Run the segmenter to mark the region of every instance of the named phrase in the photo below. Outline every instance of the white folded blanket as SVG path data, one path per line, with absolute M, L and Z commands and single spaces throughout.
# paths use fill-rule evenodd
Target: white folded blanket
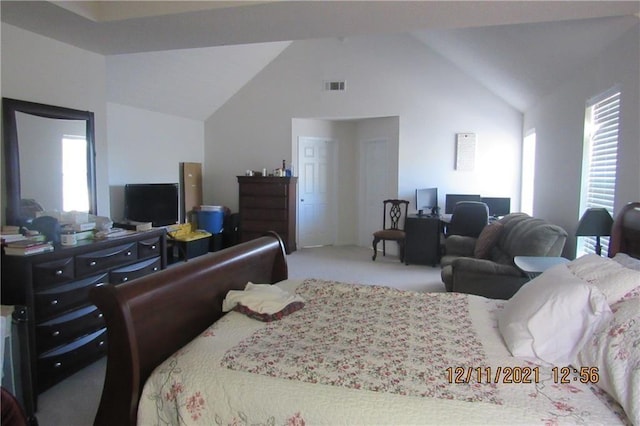
M 223 312 L 231 311 L 238 303 L 256 312 L 263 314 L 274 314 L 280 311 L 293 302 L 304 302 L 303 298 L 297 295 L 288 293 L 276 286 L 268 284 L 255 284 L 248 282 L 244 290 L 230 290 L 224 299 L 222 308 Z

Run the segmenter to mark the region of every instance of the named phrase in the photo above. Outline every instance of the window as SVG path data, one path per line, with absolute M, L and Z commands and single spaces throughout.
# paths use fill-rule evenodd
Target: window
M 592 207 L 606 208 L 613 217 L 614 204 L 620 113 L 620 90 L 612 89 L 595 98 L 588 102 L 585 113 L 584 143 L 580 207 L 579 218 L 586 209 Z M 595 245 L 596 237 L 578 237 L 577 256 L 595 252 Z M 608 253 L 609 238 L 605 237 L 600 240 L 604 252 Z
M 62 140 L 62 162 L 63 196 L 63 211 L 74 211 L 88 212 L 89 210 L 87 167 L 87 140 L 83 137 L 65 136 Z
M 536 129 L 531 129 L 526 135 L 523 141 L 522 160 L 522 175 L 521 198 L 521 211 L 533 216 L 534 177 L 535 165 Z

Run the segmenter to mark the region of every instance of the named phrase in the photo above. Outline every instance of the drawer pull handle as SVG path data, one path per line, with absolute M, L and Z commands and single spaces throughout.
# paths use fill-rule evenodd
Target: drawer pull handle
M 58 304 L 58 300 L 55 300 L 55 299 L 51 301 L 50 304 L 51 305 L 56 305 Z
M 57 330 L 51 333 L 52 337 L 56 337 L 60 335 L 60 331 Z
M 100 312 L 97 316 L 97 318 L 101 319 L 102 317 L 103 319 L 103 314 L 101 313 Z
M 98 346 L 99 347 L 100 347 L 104 346 L 105 342 L 103 341 L 99 341 Z
M 153 269 L 154 273 L 156 271 L 158 271 L 158 267 L 154 267 Z
M 153 250 L 156 250 L 156 245 L 155 244 L 150 247 L 152 251 Z
M 53 364 L 54 368 L 59 368 L 63 365 L 62 364 L 61 362 L 57 362 Z
M 124 277 L 120 280 L 123 282 L 127 282 L 128 281 L 128 277 Z
M 127 251 L 125 255 L 126 257 L 127 255 L 127 257 L 132 255 L 132 252 L 131 251 Z
M 88 265 L 88 266 L 92 267 L 97 265 L 97 263 L 94 259 L 94 261 L 90 261 Z
M 97 287 L 104 286 L 105 284 L 104 282 L 100 282 L 96 284 L 95 287 Z
M 59 276 L 63 274 L 63 270 L 59 269 L 60 270 L 56 270 L 55 273 L 56 276 Z

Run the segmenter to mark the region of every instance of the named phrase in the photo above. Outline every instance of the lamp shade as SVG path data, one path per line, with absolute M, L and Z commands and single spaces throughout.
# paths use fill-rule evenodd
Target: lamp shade
M 611 235 L 611 230 L 613 223 L 613 218 L 605 208 L 588 208 L 581 217 L 575 236 L 607 236 Z

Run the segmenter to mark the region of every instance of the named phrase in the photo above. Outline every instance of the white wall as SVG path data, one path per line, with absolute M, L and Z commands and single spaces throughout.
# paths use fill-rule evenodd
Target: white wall
M 640 200 L 640 63 L 638 43 L 640 39 L 639 25 L 636 26 L 595 56 L 592 60 L 576 71 L 573 77 L 542 98 L 538 104 L 525 113 L 524 130 L 535 128 L 537 141 L 534 204 L 534 214 L 544 217 L 566 229 L 569 235 L 564 255 L 570 257 L 575 256 L 575 232 L 580 215 L 579 208 L 585 108 L 587 100 L 619 84 L 622 93 L 621 108 L 621 129 L 619 143 L 615 206 L 618 211 L 625 203 Z
M 292 153 L 292 118 L 355 119 L 374 117 L 399 117 L 399 139 L 397 196 L 412 199 L 416 187 L 438 186 L 442 197 L 448 192 L 478 192 L 485 195 L 511 196 L 516 210 L 519 206 L 520 156 L 522 133 L 522 115 L 446 60 L 411 36 L 391 35 L 385 36 L 298 41 L 292 44 L 205 122 L 205 130 L 205 202 L 226 205 L 237 211 L 238 198 L 236 177 L 248 169 L 276 168 L 284 158 L 290 162 Z M 475 172 L 454 171 L 455 133 L 472 131 L 478 135 L 478 150 Z M 348 90 L 343 93 L 322 92 L 322 81 L 345 78 Z
M 105 57 L 2 23 L 2 96 L 82 110 L 89 110 L 95 113 L 98 213 L 118 219 L 123 213 L 122 187 L 126 182 L 179 182 L 179 162 L 203 162 L 204 122 L 139 109 L 106 102 L 106 64 Z M 2 184 L 4 203 L 5 190 Z
M 2 54 L 1 73 L 1 96 L 81 110 L 93 111 L 95 115 L 95 125 L 98 213 L 102 215 L 109 215 L 108 173 L 107 169 L 108 147 L 107 139 L 105 77 L 106 64 L 104 56 L 93 53 L 2 23 L 1 28 L 1 50 Z M 3 183 L 2 187 L 4 203 L 5 188 Z M 4 224 L 4 208 L 2 208 L 2 215 Z M 33 170 L 32 174 L 38 174 L 37 170 Z
M 204 122 L 145 110 L 113 103 L 107 103 L 108 140 L 109 148 L 108 163 L 110 180 L 111 208 L 111 217 L 115 219 L 124 218 L 124 185 L 128 183 L 157 183 L 180 182 L 179 162 L 203 162 Z

